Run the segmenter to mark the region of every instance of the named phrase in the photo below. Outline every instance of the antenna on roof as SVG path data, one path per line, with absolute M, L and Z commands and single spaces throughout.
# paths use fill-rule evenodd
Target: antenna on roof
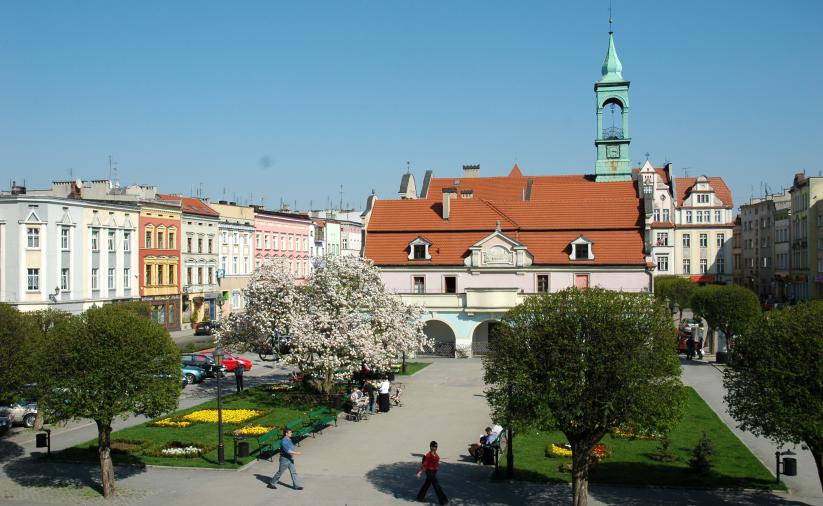
M 411 162 L 407 161 L 407 174 L 411 173 L 410 172 L 410 163 Z
M 609 17 L 608 21 L 609 25 L 609 35 L 613 34 L 612 25 L 614 21 L 613 17 L 612 16 L 612 4 L 611 0 L 610 0 L 609 9 Z

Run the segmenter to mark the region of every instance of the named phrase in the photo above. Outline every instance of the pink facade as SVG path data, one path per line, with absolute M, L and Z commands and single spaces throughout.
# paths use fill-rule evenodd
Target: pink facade
M 255 235 L 254 240 L 255 262 L 258 266 L 269 258 L 282 259 L 286 262 L 294 276 L 299 279 L 305 278 L 310 270 L 310 229 L 311 221 L 308 215 L 303 214 L 271 211 L 255 208 Z

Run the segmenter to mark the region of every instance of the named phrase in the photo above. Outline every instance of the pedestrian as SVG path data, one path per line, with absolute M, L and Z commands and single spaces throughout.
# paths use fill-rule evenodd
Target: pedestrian
M 688 337 L 687 344 L 687 350 L 686 357 L 688 360 L 692 360 L 694 356 L 695 352 L 695 340 L 692 334 Z
M 430 441 L 430 450 L 423 458 L 421 467 L 417 473 L 418 480 L 425 470 L 426 476 L 426 480 L 416 496 L 418 501 L 424 501 L 430 484 L 434 489 L 440 505 L 448 504 L 448 499 L 439 484 L 437 477 L 437 473 L 439 466 L 440 458 L 437 452 L 438 445 L 436 441 Z
M 699 359 L 702 360 L 704 357 L 704 338 L 702 334 L 700 334 L 697 339 L 695 345 L 696 352 Z
M 235 377 L 236 383 L 236 388 L 238 394 L 244 390 L 243 377 L 245 368 L 243 364 L 238 362 L 234 370 Z
M 375 411 L 375 388 L 370 380 L 366 380 L 363 389 L 366 393 L 368 397 L 368 412 L 374 415 Z
M 388 412 L 390 407 L 390 401 L 389 397 L 390 383 L 387 377 L 384 376 L 378 388 L 379 393 L 378 398 L 379 412 Z
M 303 454 L 295 449 L 295 447 L 291 439 L 292 433 L 291 429 L 285 429 L 283 437 L 280 444 L 280 449 L 279 468 L 277 472 L 270 481 L 267 487 L 274 490 L 282 474 L 288 469 L 290 473 L 293 483 L 294 490 L 304 490 L 300 483 L 299 478 L 294 463 L 294 456 Z

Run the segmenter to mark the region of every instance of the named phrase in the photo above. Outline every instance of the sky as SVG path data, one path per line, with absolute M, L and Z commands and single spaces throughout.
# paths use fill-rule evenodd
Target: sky
M 0 188 L 24 180 L 29 188 L 46 188 L 52 180 L 108 178 L 110 156 L 121 184 L 154 184 L 164 193 L 194 194 L 275 208 L 283 201 L 301 210 L 343 206 L 361 210 L 373 189 L 380 198 L 395 198 L 408 163 L 420 186 L 426 169 L 441 177 L 460 177 L 463 164 L 480 164 L 482 175 L 505 175 L 516 162 L 525 175 L 594 173 L 596 121 L 593 83 L 598 79 L 608 43 L 609 0 L 577 2 L 383 1 L 141 2 L 1 0 L 0 5 Z M 725 178 L 738 205 L 752 197 L 789 186 L 796 171 L 819 175 L 823 133 L 818 101 L 823 65 L 819 51 L 823 2 L 613 0 L 615 42 L 630 89 L 631 157 L 634 165 L 649 158 L 657 166 L 672 161 L 677 176 L 708 174 Z

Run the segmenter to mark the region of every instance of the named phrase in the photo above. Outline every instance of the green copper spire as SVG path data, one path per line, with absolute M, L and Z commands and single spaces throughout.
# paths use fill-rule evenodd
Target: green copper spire
M 622 75 L 622 64 L 619 59 L 614 44 L 613 32 L 609 31 L 609 42 L 607 54 L 602 67 L 602 77 L 600 82 L 617 82 L 625 80 Z

